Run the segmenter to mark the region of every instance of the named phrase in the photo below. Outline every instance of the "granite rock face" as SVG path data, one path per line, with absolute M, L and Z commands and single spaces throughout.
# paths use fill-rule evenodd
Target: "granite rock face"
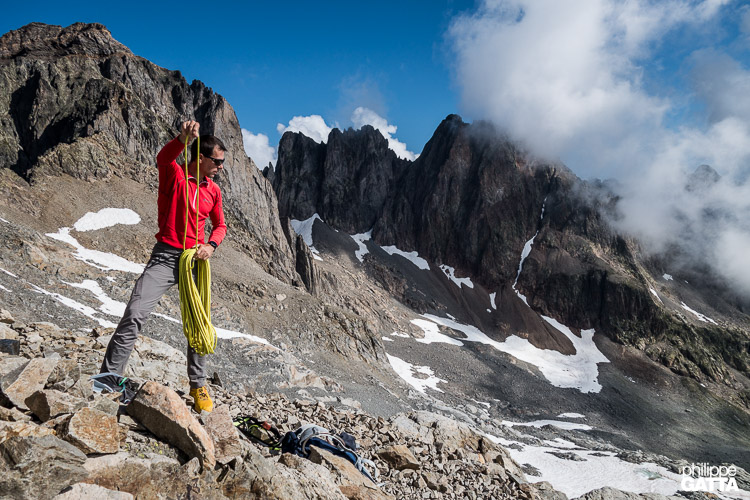
M 267 272 L 289 283 L 298 279 L 291 251 L 281 232 L 275 195 L 271 186 L 244 152 L 240 128 L 235 113 L 226 100 L 198 81 L 189 84 L 178 71 L 169 71 L 135 55 L 112 37 L 103 25 L 77 23 L 65 28 L 33 23 L 0 37 L 0 163 L 32 182 L 40 176 L 67 174 L 78 179 L 99 180 L 114 176 L 130 178 L 156 189 L 155 156 L 162 146 L 177 135 L 181 121 L 192 119 L 201 123 L 201 133 L 211 133 L 220 138 L 228 148 L 224 171 L 215 179 L 222 189 L 225 212 L 231 225 L 245 228 L 232 234 Z

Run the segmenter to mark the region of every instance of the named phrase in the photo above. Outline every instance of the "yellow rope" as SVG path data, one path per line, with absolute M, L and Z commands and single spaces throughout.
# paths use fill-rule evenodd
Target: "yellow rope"
M 187 249 L 186 244 L 189 210 L 188 149 L 186 137 L 184 154 L 185 160 L 186 202 L 185 230 L 183 240 L 183 250 L 179 262 L 179 293 L 184 334 L 190 346 L 201 356 L 215 352 L 217 340 L 216 330 L 211 323 L 210 311 L 211 299 L 210 289 L 211 283 L 210 263 L 206 260 L 194 260 L 198 244 L 198 231 L 200 194 L 200 143 L 198 137 L 197 150 L 196 227 L 196 240 L 194 248 Z M 197 287 L 193 277 L 193 268 L 197 263 Z

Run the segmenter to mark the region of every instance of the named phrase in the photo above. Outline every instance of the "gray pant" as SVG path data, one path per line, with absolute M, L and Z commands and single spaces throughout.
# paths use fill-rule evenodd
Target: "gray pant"
M 179 258 L 183 250 L 158 242 L 154 247 L 149 261 L 143 273 L 137 281 L 124 314 L 115 332 L 108 345 L 100 373 L 113 372 L 122 375 L 141 329 L 146 320 L 161 298 L 172 286 L 178 283 L 179 273 Z M 188 345 L 187 360 L 187 372 L 191 388 L 203 387 L 206 382 L 206 356 L 200 356 Z

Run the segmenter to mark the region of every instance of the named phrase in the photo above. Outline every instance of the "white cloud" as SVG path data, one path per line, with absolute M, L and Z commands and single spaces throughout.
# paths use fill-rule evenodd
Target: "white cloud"
M 407 150 L 406 144 L 393 137 L 397 130 L 395 125 L 388 124 L 387 120 L 370 109 L 359 106 L 353 112 L 351 118 L 352 124 L 358 129 L 365 125 L 370 125 L 377 130 L 387 139 L 390 149 L 394 151 L 399 158 L 414 161 L 417 157 L 413 152 Z
M 697 50 L 692 56 L 693 66 L 692 74 L 694 85 L 700 99 L 706 103 L 708 118 L 711 122 L 716 122 L 732 116 L 750 121 L 750 72 L 744 69 L 741 64 L 728 55 L 712 49 Z
M 311 138 L 317 142 L 322 143 L 326 143 L 332 128 L 326 124 L 324 119 L 319 115 L 311 115 L 309 116 L 294 116 L 286 126 L 280 123 L 277 124 L 277 130 L 280 135 L 287 131 L 296 132 L 300 132 L 306 136 Z
M 484 0 L 475 13 L 459 16 L 452 22 L 447 35 L 455 55 L 455 79 L 461 89 L 463 109 L 472 117 L 490 119 L 540 156 L 562 160 L 581 176 L 617 177 L 622 186 L 620 228 L 643 238 L 651 250 L 663 250 L 677 241 L 690 258 L 706 263 L 750 297 L 750 272 L 738 272 L 742 244 L 750 241 L 750 126 L 750 70 L 722 51 L 720 45 L 708 49 L 700 45 L 688 46 L 717 23 L 728 0 L 626 0 L 580 0 L 573 9 L 569 3 L 556 0 Z M 682 55 L 682 69 L 691 69 L 686 86 L 694 85 L 692 94 L 680 88 L 657 88 L 650 78 L 656 67 L 663 71 L 659 49 Z M 687 176 L 700 164 L 709 164 L 722 175 L 722 180 L 698 193 L 686 190 Z M 750 34 L 750 11 L 740 8 L 734 21 L 740 25 L 740 37 Z M 676 116 L 690 114 L 699 121 L 679 127 L 673 124 Z M 702 124 L 696 110 L 705 110 L 705 120 Z M 680 30 L 680 35 L 668 41 L 667 35 Z M 670 78 L 682 77 L 674 71 Z M 672 48 L 669 43 L 684 44 Z
M 251 158 L 260 170 L 264 169 L 270 163 L 275 166 L 277 158 L 276 148 L 270 145 L 268 136 L 262 133 L 254 134 L 245 129 L 241 129 L 245 153 Z
M 642 86 L 644 68 L 638 63 L 669 29 L 688 22 L 698 24 L 714 16 L 723 1 L 690 2 L 685 0 L 654 2 L 639 0 L 624 2 L 613 0 L 581 0 L 573 9 L 568 3 L 555 0 L 485 1 L 475 14 L 456 17 L 447 33 L 455 53 L 457 83 L 461 87 L 463 107 L 471 116 L 490 119 L 528 146 L 536 153 L 553 159 L 560 158 L 581 175 L 611 175 L 630 169 L 633 164 L 642 164 L 658 150 L 664 115 L 670 108 L 669 100 L 647 93 Z

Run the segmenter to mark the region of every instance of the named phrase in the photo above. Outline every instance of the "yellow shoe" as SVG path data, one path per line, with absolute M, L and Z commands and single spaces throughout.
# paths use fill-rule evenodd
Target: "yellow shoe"
M 209 395 L 207 388 L 204 386 L 196 389 L 191 389 L 189 394 L 194 400 L 194 408 L 196 412 L 200 413 L 203 411 L 211 412 L 213 409 L 213 403 Z

